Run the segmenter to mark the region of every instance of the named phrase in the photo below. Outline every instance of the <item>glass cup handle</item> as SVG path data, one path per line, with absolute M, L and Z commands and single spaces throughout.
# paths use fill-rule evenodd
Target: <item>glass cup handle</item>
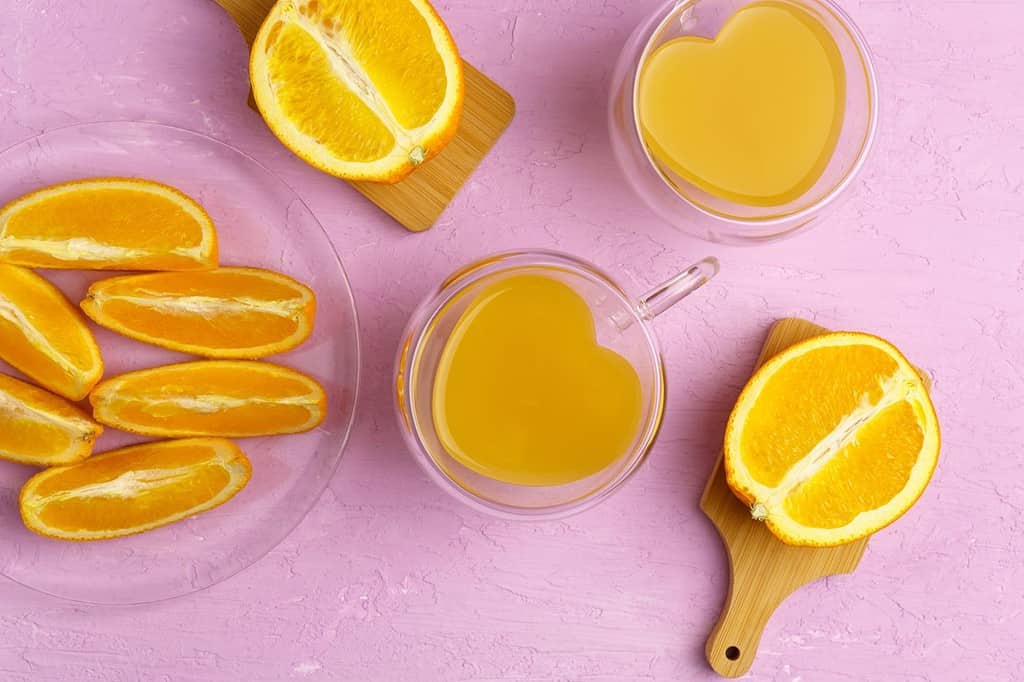
M 699 261 L 673 277 L 651 289 L 640 298 L 637 307 L 637 312 L 641 319 L 650 320 L 662 313 L 705 284 L 719 272 L 719 261 L 712 256 Z

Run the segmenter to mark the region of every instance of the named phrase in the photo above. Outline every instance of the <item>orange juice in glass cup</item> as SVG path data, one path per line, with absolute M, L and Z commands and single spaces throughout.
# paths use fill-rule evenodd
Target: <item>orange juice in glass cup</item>
M 539 250 L 504 253 L 475 262 L 450 276 L 414 312 L 405 331 L 395 367 L 396 406 L 403 436 L 422 468 L 446 490 L 476 508 L 508 518 L 551 518 L 571 514 L 597 503 L 619 487 L 643 461 L 661 424 L 665 392 L 663 364 L 650 320 L 714 277 L 718 262 L 705 258 L 636 300 L 622 290 L 614 280 L 594 266 L 566 254 Z
M 609 117 L 613 150 L 628 182 L 659 215 L 684 232 L 714 241 L 753 244 L 787 235 L 817 222 L 823 210 L 842 194 L 864 164 L 874 137 L 877 118 L 877 88 L 867 44 L 848 16 L 830 0 L 674 0 L 661 6 L 636 29 L 624 48 L 613 75 Z

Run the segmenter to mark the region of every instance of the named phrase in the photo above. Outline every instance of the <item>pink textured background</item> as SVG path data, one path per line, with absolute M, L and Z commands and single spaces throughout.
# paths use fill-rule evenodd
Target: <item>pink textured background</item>
M 934 483 L 909 515 L 873 540 L 857 574 L 811 585 L 788 600 L 768 626 L 751 680 L 1024 680 L 1024 524 L 1024 56 L 1019 39 L 1024 13 L 1015 2 L 844 1 L 874 47 L 884 97 L 877 152 L 851 199 L 822 228 L 789 241 L 755 249 L 723 248 L 684 238 L 651 216 L 623 186 L 610 155 L 604 124 L 605 81 L 621 43 L 654 0 L 445 0 L 438 5 L 466 56 L 513 92 L 520 109 L 514 124 L 437 227 L 427 234 L 409 235 L 340 183 L 307 167 L 281 149 L 246 103 L 246 51 L 233 25 L 210 0 L 4 0 L 0 33 L 0 147 L 71 122 L 147 118 L 209 133 L 256 156 L 297 187 L 336 242 L 356 289 L 367 353 L 361 412 L 349 452 L 317 508 L 288 540 L 248 571 L 202 594 L 143 608 L 92 608 L 51 599 L 0 580 L 0 680 L 514 680 L 712 680 L 701 650 L 727 588 L 725 559 L 715 532 L 696 507 L 732 401 L 744 382 L 771 319 L 800 314 L 827 326 L 864 329 L 889 337 L 932 374 L 946 444 Z M 618 274 L 638 292 L 703 254 L 719 255 L 724 271 L 700 296 L 657 322 L 666 353 L 670 398 L 664 431 L 647 466 L 619 495 L 589 513 L 558 523 L 514 524 L 478 516 L 431 485 L 404 450 L 394 427 L 388 392 L 392 353 L 404 320 L 425 289 L 459 265 L 491 251 L 522 246 L 554 247 L 577 253 Z

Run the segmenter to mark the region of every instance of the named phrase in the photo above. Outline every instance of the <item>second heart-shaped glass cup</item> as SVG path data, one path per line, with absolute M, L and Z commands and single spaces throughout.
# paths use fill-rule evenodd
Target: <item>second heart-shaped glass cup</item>
M 414 312 L 403 335 L 395 367 L 396 406 L 403 436 L 420 465 L 443 488 L 476 508 L 508 518 L 553 518 L 575 513 L 604 499 L 621 485 L 642 463 L 660 427 L 665 395 L 664 371 L 658 344 L 649 321 L 707 282 L 719 269 L 715 259 L 701 260 L 636 300 L 625 292 L 612 278 L 594 266 L 566 254 L 537 250 L 502 253 L 476 262 L 450 275 Z M 549 276 L 572 288 L 588 305 L 595 322 L 596 342 L 630 361 L 640 379 L 642 407 L 639 427 L 629 449 L 609 465 L 589 476 L 561 485 L 521 485 L 490 478 L 465 466 L 446 451 L 436 430 L 432 399 L 439 362 L 453 329 L 479 292 L 503 278 L 528 274 Z
M 844 193 L 865 163 L 874 140 L 878 116 L 878 98 L 876 78 L 867 43 L 851 19 L 833 0 L 772 0 L 773 4 L 791 6 L 813 16 L 833 39 L 841 57 L 845 87 L 844 115 L 831 157 L 815 183 L 800 196 L 780 206 L 749 206 L 709 194 L 658 163 L 642 140 L 638 124 L 638 83 L 641 68 L 656 49 L 675 38 L 686 36 L 715 40 L 732 15 L 759 0 L 668 0 L 656 8 L 633 32 L 622 51 L 612 75 L 608 117 L 613 152 L 627 181 L 654 212 L 681 231 L 711 241 L 738 244 L 757 244 L 793 234 L 817 223 L 825 209 Z M 695 100 L 706 96 L 703 92 L 686 92 Z

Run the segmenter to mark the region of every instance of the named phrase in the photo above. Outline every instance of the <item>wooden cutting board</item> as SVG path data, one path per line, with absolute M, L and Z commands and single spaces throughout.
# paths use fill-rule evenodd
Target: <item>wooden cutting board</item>
M 720 618 L 707 640 L 705 653 L 710 666 L 724 677 L 737 677 L 747 672 L 753 662 L 764 627 L 777 606 L 790 594 L 803 585 L 829 575 L 850 573 L 856 568 L 867 545 L 868 538 L 833 548 L 795 547 L 782 543 L 764 525 L 751 519 L 749 508 L 736 498 L 727 484 L 721 455 L 702 495 L 701 508 L 718 529 L 727 550 L 731 574 L 730 586 Z M 806 320 L 791 318 L 778 321 L 772 326 L 756 366 L 794 343 L 829 331 Z M 927 387 L 930 383 L 924 373 L 920 372 Z
M 391 185 L 366 182 L 348 182 L 354 188 L 411 231 L 424 231 L 433 225 L 480 162 L 511 122 L 515 111 L 515 102 L 508 93 L 469 63 L 463 61 L 465 80 L 464 107 L 456 135 L 440 154 L 419 168 L 403 181 Z M 233 18 L 250 46 L 275 0 L 216 0 Z M 249 105 L 255 107 L 251 96 Z

